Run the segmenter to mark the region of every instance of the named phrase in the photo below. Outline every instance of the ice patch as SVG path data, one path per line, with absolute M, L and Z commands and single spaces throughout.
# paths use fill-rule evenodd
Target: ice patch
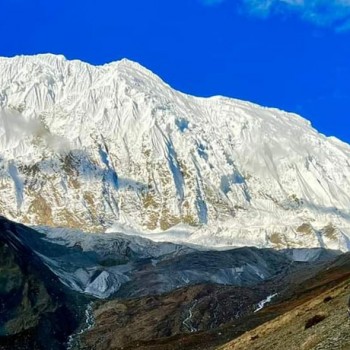
M 271 295 L 270 295 L 265 299 L 259 302 L 257 308 L 253 311 L 256 312 L 257 312 L 264 308 L 264 306 L 268 303 L 270 303 L 272 299 L 278 295 L 278 293 L 276 293 Z

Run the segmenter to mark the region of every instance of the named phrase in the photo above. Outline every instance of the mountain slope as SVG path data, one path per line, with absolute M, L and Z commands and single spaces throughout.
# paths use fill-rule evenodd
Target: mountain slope
M 84 315 L 85 306 L 89 301 L 84 296 L 75 294 L 61 284 L 57 278 L 36 256 L 35 252 L 30 249 L 12 236 L 16 230 L 27 230 L 29 240 L 32 230 L 18 226 L 0 217 L 0 339 L 0 349 L 5 350 L 19 349 L 26 350 L 35 350 L 47 349 L 49 343 L 52 350 L 63 350 L 67 348 L 66 343 L 68 338 L 78 327 Z
M 328 268 L 299 286 L 293 291 L 291 299 L 266 308 L 261 313 L 267 316 L 274 314 L 275 318 L 245 333 L 236 339 L 217 349 L 224 350 L 257 349 L 261 350 L 285 348 L 293 350 L 345 350 L 350 348 L 349 323 L 347 308 L 349 298 L 350 280 L 349 268 L 350 264 L 350 254 L 344 254 L 336 259 Z M 278 318 L 276 314 L 281 314 Z
M 255 285 L 277 276 L 283 277 L 291 272 L 294 261 L 286 252 L 269 249 L 259 249 L 252 247 L 244 247 L 230 250 L 216 251 L 195 250 L 187 247 L 168 243 L 157 243 L 143 238 L 114 233 L 101 235 L 91 234 L 64 229 L 45 229 L 46 233 L 42 233 L 0 217 L 0 241 L 13 249 L 19 257 L 27 258 L 28 263 L 39 264 L 39 271 L 46 270 L 50 271 L 51 278 L 46 277 L 50 280 L 56 280 L 70 290 L 96 298 L 103 299 L 115 296 L 122 298 L 141 297 L 153 294 L 160 294 L 182 287 L 202 283 L 241 286 L 247 287 Z M 316 257 L 313 262 L 310 258 L 311 264 L 323 260 Z M 326 260 L 334 258 L 331 252 Z
M 345 250 L 349 250 L 350 217 L 350 147 L 336 139 L 323 136 L 311 127 L 310 123 L 299 116 L 241 101 L 220 97 L 206 99 L 189 96 L 173 90 L 152 73 L 136 63 L 125 60 L 97 67 L 78 61 L 67 61 L 63 56 L 40 55 L 30 57 L 0 58 L 0 209 L 1 214 L 24 223 L 68 227 L 100 232 L 112 227 L 132 227 L 132 232 L 159 240 L 185 241 L 210 246 L 231 246 L 250 245 L 276 247 L 318 246 Z
M 298 350 L 344 350 L 350 348 L 349 325 L 347 313 L 347 305 L 350 285 L 349 254 L 343 254 L 331 262 L 325 262 L 321 266 L 307 265 L 285 277 L 284 281 L 270 280 L 251 289 L 228 286 L 206 285 L 198 285 L 179 289 L 167 294 L 127 300 L 114 300 L 96 304 L 93 312 L 95 325 L 80 337 L 80 349 L 126 349 L 159 350 L 188 349 L 209 350 L 284 349 L 288 348 Z M 275 287 L 279 293 L 270 304 L 266 304 L 262 310 L 255 310 L 260 303 L 256 303 Z M 130 335 L 130 329 L 137 330 Z
M 309 300 L 312 296 L 349 278 L 349 253 L 338 256 L 339 252 L 320 249 L 279 250 L 248 247 L 218 251 L 199 250 L 169 243 L 158 243 L 139 237 L 120 234 L 88 234 L 74 230 L 42 228 L 43 233 L 0 217 L 0 259 L 1 263 L 0 314 L 0 349 L 12 349 L 15 343 L 17 348 L 46 349 L 48 340 L 51 336 L 52 349 L 75 348 L 117 349 L 122 348 L 139 349 L 177 349 L 180 345 L 185 349 L 204 349 L 206 345 L 211 349 Z M 272 295 L 277 309 L 265 305 Z M 130 328 L 135 331 L 130 335 Z

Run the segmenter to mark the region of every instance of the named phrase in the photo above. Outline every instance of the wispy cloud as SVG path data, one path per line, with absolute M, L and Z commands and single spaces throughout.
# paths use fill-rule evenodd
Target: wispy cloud
M 35 139 L 39 139 L 44 142 L 45 146 L 58 153 L 65 153 L 70 151 L 70 142 L 63 136 L 51 133 L 49 129 L 38 119 L 28 119 L 23 117 L 20 113 L 15 110 L 4 109 L 0 108 L 0 140 L 4 140 L 8 146 L 8 144 L 16 143 L 29 137 Z
M 216 5 L 223 3 L 226 0 L 201 0 L 199 1 L 205 5 L 209 6 Z
M 282 15 L 296 15 L 304 20 L 312 23 L 315 25 L 323 27 L 331 27 L 338 31 L 350 30 L 350 0 L 239 0 L 238 3 L 243 8 L 243 12 L 252 15 L 264 18 L 271 16 Z M 203 4 L 207 5 L 224 2 L 220 0 L 201 0 Z M 233 1 L 238 2 L 235 0 L 223 0 L 226 1 Z

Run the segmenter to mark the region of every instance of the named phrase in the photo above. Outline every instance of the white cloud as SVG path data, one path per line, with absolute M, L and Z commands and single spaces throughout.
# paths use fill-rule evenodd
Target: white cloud
M 350 30 L 350 0 L 239 0 L 240 5 L 243 7 L 243 11 L 252 15 L 264 18 L 271 16 L 282 15 L 295 15 L 306 21 L 313 23 L 314 25 L 326 27 L 331 27 L 338 31 Z M 223 2 L 219 0 L 200 0 L 206 5 Z M 224 0 L 227 1 L 237 1 L 235 0 Z
M 65 137 L 51 133 L 43 123 L 37 119 L 27 119 L 16 110 L 4 109 L 0 108 L 0 141 L 2 137 L 7 144 L 12 142 L 26 139 L 27 137 L 36 138 L 42 140 L 47 147 L 58 153 L 65 153 L 70 151 L 70 143 Z
M 347 28 L 350 21 L 350 0 L 264 0 L 260 1 L 256 0 L 242 0 L 245 9 L 252 14 L 265 17 L 271 15 L 285 14 L 292 13 L 299 16 L 303 19 L 319 26 L 332 27 L 339 30 Z

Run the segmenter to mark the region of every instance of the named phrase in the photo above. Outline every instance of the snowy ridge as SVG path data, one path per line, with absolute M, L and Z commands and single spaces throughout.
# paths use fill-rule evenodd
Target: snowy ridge
M 269 247 L 324 247 L 349 251 L 350 219 L 350 146 L 332 137 L 328 138 L 314 130 L 308 121 L 296 115 L 242 101 L 221 97 L 197 98 L 175 91 L 150 71 L 136 63 L 126 60 L 95 67 L 79 61 L 68 61 L 63 56 L 40 55 L 0 59 L 0 213 L 12 219 L 35 225 L 61 226 L 99 232 L 116 227 L 157 240 L 194 243 L 206 246 L 234 246 L 251 245 Z

